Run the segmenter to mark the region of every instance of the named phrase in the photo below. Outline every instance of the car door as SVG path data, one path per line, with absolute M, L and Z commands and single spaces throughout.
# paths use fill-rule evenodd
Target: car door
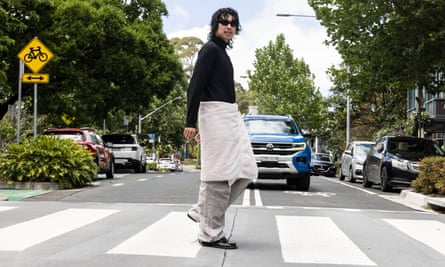
M 376 142 L 376 143 L 372 148 L 367 157 L 366 163 L 367 169 L 367 180 L 375 183 L 379 183 L 380 181 L 380 169 L 381 163 L 384 157 L 385 150 L 384 141 L 382 140 L 378 142 Z

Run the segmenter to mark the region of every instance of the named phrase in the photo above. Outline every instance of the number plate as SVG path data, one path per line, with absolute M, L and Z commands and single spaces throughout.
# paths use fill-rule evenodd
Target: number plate
M 278 161 L 278 157 L 264 157 L 260 158 L 261 161 L 276 162 Z

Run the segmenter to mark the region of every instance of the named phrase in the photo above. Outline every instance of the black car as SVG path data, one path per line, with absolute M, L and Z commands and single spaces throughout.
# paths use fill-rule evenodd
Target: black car
M 336 169 L 335 164 L 333 160 L 330 156 L 329 154 L 321 153 L 312 153 L 311 156 L 311 162 L 310 164 L 311 174 L 316 175 L 321 175 L 325 176 L 334 177 L 336 174 Z
M 384 136 L 372 147 L 368 154 L 364 163 L 363 184 L 364 187 L 369 187 L 375 184 L 380 184 L 382 191 L 391 191 L 393 187 L 399 187 L 410 186 L 411 182 L 416 179 L 419 173 L 418 168 L 418 163 L 424 158 L 430 156 L 444 156 L 444 153 L 437 144 L 430 140 L 416 137 L 396 136 Z

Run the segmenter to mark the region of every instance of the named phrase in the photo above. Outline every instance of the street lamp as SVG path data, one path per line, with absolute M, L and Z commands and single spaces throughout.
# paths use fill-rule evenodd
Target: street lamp
M 138 122 L 138 133 L 141 134 L 141 127 L 142 121 L 150 116 L 162 108 L 176 100 L 181 99 L 182 99 L 182 96 L 179 96 L 172 99 L 160 106 L 153 110 L 153 111 L 142 117 L 141 116 L 139 113 Z
M 280 13 L 276 14 L 276 16 L 283 17 L 292 17 L 290 16 L 299 17 L 315 17 L 314 15 L 310 15 L 298 14 Z

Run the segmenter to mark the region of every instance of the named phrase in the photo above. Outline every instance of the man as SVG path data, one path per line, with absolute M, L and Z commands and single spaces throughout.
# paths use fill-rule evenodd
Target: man
M 229 241 L 225 236 L 224 231 L 226 210 L 239 196 L 251 181 L 257 177 L 257 170 L 256 163 L 245 126 L 238 113 L 238 107 L 235 101 L 235 93 L 232 62 L 226 52 L 227 47 L 232 47 L 233 36 L 241 30 L 238 13 L 233 8 L 223 8 L 216 11 L 211 18 L 211 30 L 208 36 L 208 41 L 200 50 L 188 90 L 186 126 L 184 130 L 184 137 L 188 140 L 195 138 L 197 142 L 201 144 L 201 182 L 198 202 L 188 213 L 188 217 L 194 221 L 200 223 L 200 230 L 198 234 L 198 240 L 202 246 L 226 249 L 237 249 L 237 244 Z M 196 126 L 199 113 L 199 134 L 197 134 Z

